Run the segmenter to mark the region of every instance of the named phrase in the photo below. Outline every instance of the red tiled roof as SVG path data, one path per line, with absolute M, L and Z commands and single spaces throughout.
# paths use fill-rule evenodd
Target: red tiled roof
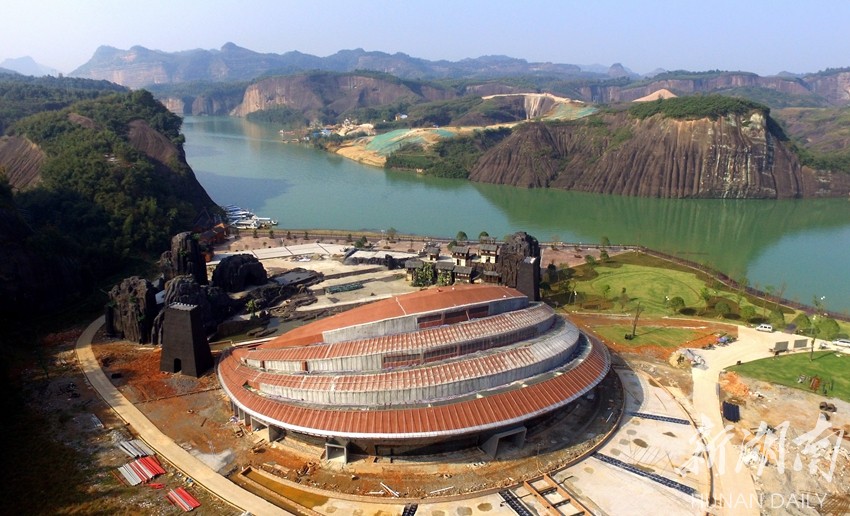
M 552 316 L 552 310 L 544 303 L 524 309 L 457 324 L 421 330 L 417 332 L 401 333 L 363 340 L 316 344 L 307 346 L 294 346 L 283 348 L 268 348 L 266 344 L 257 348 L 241 350 L 236 356 L 259 361 L 297 361 L 355 356 L 401 351 L 414 349 L 419 350 L 456 343 L 529 326 L 541 322 Z
M 458 285 L 451 287 L 434 288 L 378 301 L 309 324 L 293 330 L 265 344 L 264 348 L 278 348 L 310 344 L 322 342 L 322 333 L 325 331 L 408 315 L 431 312 L 442 309 L 465 306 L 491 301 L 498 298 L 519 298 L 525 296 L 515 289 L 496 285 Z
M 245 383 L 255 381 L 259 373 L 242 365 L 233 356 L 226 356 L 219 363 L 218 372 L 222 385 L 232 400 L 249 413 L 263 421 L 294 431 L 315 435 L 349 438 L 420 438 L 458 435 L 496 428 L 542 415 L 566 404 L 587 392 L 603 378 L 610 368 L 610 359 L 604 345 L 592 341 L 589 355 L 569 371 L 541 382 L 522 387 L 517 384 L 508 390 L 481 397 L 436 406 L 384 410 L 376 409 L 369 410 L 355 409 L 329 410 L 282 402 L 262 396 L 244 387 Z

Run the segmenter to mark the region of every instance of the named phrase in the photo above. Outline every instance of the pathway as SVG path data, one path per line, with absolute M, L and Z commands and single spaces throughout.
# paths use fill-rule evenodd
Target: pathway
M 780 334 L 770 334 L 760 333 L 750 328 L 740 327 L 738 331 L 739 339 L 730 345 L 712 350 L 698 350 L 697 353 L 705 359 L 706 364 L 701 368 L 696 367 L 692 369 L 693 381 L 693 415 L 698 424 L 701 420 L 705 428 L 710 433 L 705 437 L 713 460 L 714 495 L 719 514 L 740 515 L 758 515 L 760 511 L 757 494 L 751 473 L 748 467 L 738 462 L 741 453 L 740 446 L 736 445 L 724 429 L 725 423 L 721 416 L 718 379 L 721 371 L 739 362 L 747 362 L 772 356 L 768 350 Z M 788 336 L 790 341 L 794 336 Z
M 77 341 L 76 350 L 81 369 L 92 386 L 123 420 L 129 424 L 147 444 L 185 474 L 220 498 L 241 509 L 257 515 L 289 515 L 290 513 L 243 489 L 212 470 L 198 459 L 179 446 L 170 438 L 163 433 L 139 410 L 123 396 L 107 377 L 101 368 L 91 348 L 91 342 L 96 332 L 105 323 L 102 317 L 92 323 L 83 333 Z

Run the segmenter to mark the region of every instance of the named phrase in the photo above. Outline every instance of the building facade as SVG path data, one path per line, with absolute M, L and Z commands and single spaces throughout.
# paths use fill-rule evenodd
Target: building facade
M 458 285 L 426 290 L 372 303 L 298 328 L 260 346 L 231 350 L 220 359 L 217 370 L 222 386 L 230 398 L 234 414 L 256 430 L 268 430 L 270 442 L 285 436 L 325 445 L 329 458 L 352 450 L 376 455 L 422 453 L 476 445 L 496 455 L 500 442 L 506 439 L 521 445 L 527 429 L 591 391 L 610 370 L 610 358 L 604 346 L 587 338 L 578 328 L 542 303 L 532 302 L 516 289 L 494 285 Z

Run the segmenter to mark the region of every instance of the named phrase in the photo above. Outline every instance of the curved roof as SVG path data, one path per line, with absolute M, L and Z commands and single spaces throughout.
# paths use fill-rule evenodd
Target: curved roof
M 528 304 L 527 298 L 515 289 L 499 286 L 472 285 L 428 290 L 380 301 L 304 326 L 254 349 L 229 350 L 220 360 L 217 369 L 222 386 L 235 405 L 258 420 L 295 432 L 330 438 L 367 439 L 407 439 L 444 438 L 495 429 L 537 417 L 570 403 L 597 385 L 610 370 L 610 358 L 604 345 L 590 341 L 568 322 L 553 325 L 553 310 L 544 304 Z M 384 361 L 401 351 L 402 361 Z M 335 339 L 351 339 L 325 342 L 329 335 Z M 351 360 L 362 360 L 353 369 Z
M 381 320 L 418 314 L 423 314 L 453 307 L 461 307 L 483 303 L 499 298 L 524 298 L 525 296 L 513 288 L 493 285 L 484 286 L 472 285 L 458 285 L 424 290 L 378 301 L 317 321 L 293 330 L 263 345 L 264 349 L 300 346 L 322 342 L 322 333 L 326 331 L 368 323 Z
M 532 323 L 541 323 L 552 318 L 552 311 L 546 305 L 538 304 L 527 310 L 510 312 L 461 324 L 449 325 L 426 329 L 416 332 L 401 333 L 360 340 L 331 343 L 321 343 L 306 346 L 272 347 L 264 346 L 250 350 L 246 349 L 234 353 L 247 360 L 264 361 L 300 361 L 314 359 L 326 359 L 438 347 L 451 343 L 465 341 L 489 335 L 513 330 Z
M 550 378 L 524 386 L 520 384 L 508 390 L 476 396 L 453 403 L 422 407 L 382 410 L 345 409 L 331 410 L 282 402 L 259 394 L 242 386 L 246 367 L 233 360 L 223 360 L 219 368 L 219 376 L 228 395 L 243 410 L 261 420 L 292 431 L 325 437 L 337 437 L 353 439 L 369 439 L 447 437 L 493 429 L 537 417 L 568 404 L 589 391 L 604 378 L 610 367 L 609 355 L 604 346 L 597 342 L 591 342 L 588 356 L 566 372 L 553 372 Z

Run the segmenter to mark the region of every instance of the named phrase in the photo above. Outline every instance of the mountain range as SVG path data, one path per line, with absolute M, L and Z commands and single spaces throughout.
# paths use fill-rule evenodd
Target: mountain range
M 138 46 L 123 50 L 107 46 L 100 46 L 89 61 L 69 74 L 74 77 L 104 79 L 133 88 L 145 87 L 154 84 L 167 84 L 200 81 L 247 81 L 263 75 L 278 75 L 306 71 L 325 71 L 348 72 L 358 70 L 378 71 L 406 79 L 488 78 L 525 75 L 548 76 L 576 79 L 600 79 L 611 78 L 605 73 L 584 70 L 578 65 L 534 62 L 498 55 L 465 59 L 453 62 L 445 60 L 431 61 L 399 53 L 391 54 L 360 49 L 342 50 L 330 56 L 322 57 L 292 51 L 282 54 L 260 53 L 228 43 L 218 50 L 199 49 L 176 52 L 165 52 Z M 610 67 L 614 77 L 636 75 L 618 64 Z
M 39 77 L 48 75 L 59 76 L 59 71 L 53 68 L 37 63 L 30 55 L 18 58 L 8 58 L 0 62 L 0 71 L 9 71 L 18 73 L 24 75 Z
M 514 85 L 524 85 L 527 91 L 544 90 L 592 103 L 613 103 L 638 99 L 662 88 L 680 95 L 717 92 L 754 99 L 774 108 L 842 106 L 850 104 L 850 68 L 833 69 L 807 74 L 786 73 L 767 77 L 744 71 L 705 71 L 701 72 L 656 70 L 641 77 L 618 62 L 608 67 L 538 62 L 498 55 L 451 61 L 444 60 L 432 61 L 399 53 L 391 54 L 360 49 L 342 50 L 325 58 L 294 51 L 282 54 L 259 53 L 228 42 L 218 50 L 199 49 L 174 52 L 166 52 L 135 46 L 126 51 L 104 45 L 98 48 L 90 60 L 69 74 L 74 77 L 106 80 L 132 88 L 148 88 L 201 83 L 230 83 L 255 81 L 262 78 L 314 71 L 345 72 L 368 71 L 383 73 L 405 80 L 477 82 L 511 79 Z

